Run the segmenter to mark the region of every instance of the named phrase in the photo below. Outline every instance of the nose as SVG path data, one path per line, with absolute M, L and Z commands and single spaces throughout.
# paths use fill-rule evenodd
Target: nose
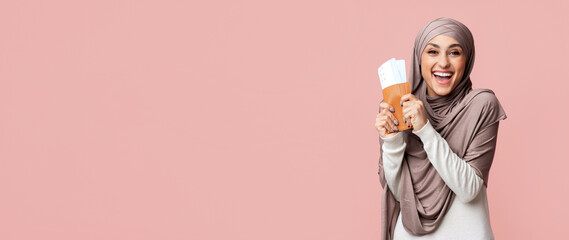
M 438 61 L 439 66 L 444 69 L 449 67 L 450 63 L 447 55 L 443 54 L 441 54 Z

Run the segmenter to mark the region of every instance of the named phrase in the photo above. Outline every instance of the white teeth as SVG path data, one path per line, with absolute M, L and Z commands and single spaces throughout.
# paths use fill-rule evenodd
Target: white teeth
M 444 73 L 436 72 L 433 74 L 439 76 L 444 77 L 448 77 L 452 76 L 452 73 Z

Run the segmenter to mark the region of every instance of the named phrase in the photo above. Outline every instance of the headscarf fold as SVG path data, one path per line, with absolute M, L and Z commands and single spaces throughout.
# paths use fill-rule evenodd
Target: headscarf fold
M 493 91 L 486 89 L 473 90 L 470 76 L 474 61 L 474 41 L 471 33 L 467 27 L 454 19 L 446 18 L 438 18 L 425 25 L 419 32 L 415 40 L 409 78 L 412 94 L 423 102 L 429 122 L 447 142 L 452 150 L 462 159 L 467 162 L 484 181 L 484 185 L 487 185 L 489 170 L 494 156 L 495 146 L 472 146 L 474 142 L 487 142 L 497 137 L 482 133 L 484 129 L 507 117 Z M 378 174 L 384 191 L 382 198 L 381 225 L 382 239 L 392 239 L 399 212 L 401 211 L 403 227 L 410 233 L 416 235 L 423 235 L 435 231 L 453 202 L 455 195 L 447 186 L 431 164 L 424 150 L 420 138 L 409 130 L 401 132 L 407 145 L 401 166 L 400 193 L 400 203 L 396 200 L 387 185 L 383 171 L 383 159 L 380 153 Z M 458 41 L 462 46 L 467 58 L 463 77 L 455 88 L 448 95 L 435 97 L 427 97 L 427 86 L 422 77 L 420 61 L 422 52 L 430 40 L 439 35 L 443 35 L 451 37 Z M 481 141 L 474 141 L 475 138 L 486 138 Z M 380 144 L 384 145 L 381 137 Z

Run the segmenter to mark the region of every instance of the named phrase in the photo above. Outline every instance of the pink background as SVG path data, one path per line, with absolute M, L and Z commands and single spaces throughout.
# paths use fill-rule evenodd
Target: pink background
M 440 15 L 455 18 L 468 26 L 474 34 L 477 53 L 472 76 L 475 88 L 493 88 L 509 116 L 501 125 L 497 152 L 491 171 L 488 191 L 492 225 L 497 239 L 551 239 L 569 235 L 567 226 L 569 186 L 567 147 L 569 114 L 567 104 L 569 37 L 568 1 L 495 1 L 464 3 L 453 1 L 258 1 L 130 1 L 126 0 L 84 1 L 36 1 L 1 1 L 0 10 L 0 239 L 340 239 L 380 239 L 380 187 L 377 171 L 379 153 L 378 134 L 373 125 L 381 97 L 376 68 L 391 57 L 410 60 L 414 38 L 421 26 Z

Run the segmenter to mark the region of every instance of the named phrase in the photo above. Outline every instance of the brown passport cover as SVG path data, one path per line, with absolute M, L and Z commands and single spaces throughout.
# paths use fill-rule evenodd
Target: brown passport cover
M 409 82 L 404 83 L 396 84 L 383 89 L 383 93 L 384 101 L 393 107 L 395 111 L 393 114 L 399 123 L 397 126 L 398 130 L 401 131 L 408 129 L 410 129 L 403 120 L 402 109 L 401 104 L 400 106 L 401 97 L 406 94 L 410 93 L 410 89 Z

